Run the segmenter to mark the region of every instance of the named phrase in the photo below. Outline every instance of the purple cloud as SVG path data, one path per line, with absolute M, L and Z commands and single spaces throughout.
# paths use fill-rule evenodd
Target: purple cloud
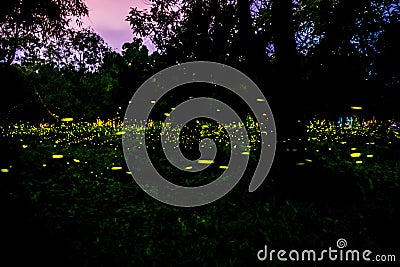
M 125 21 L 126 18 L 129 13 L 130 7 L 135 7 L 144 8 L 148 7 L 145 0 L 86 0 L 86 3 L 89 9 L 89 18 L 85 19 L 86 26 L 91 26 L 97 33 L 101 35 L 110 46 L 120 51 L 123 43 L 132 41 L 133 36 L 132 31 L 130 27 L 129 22 Z

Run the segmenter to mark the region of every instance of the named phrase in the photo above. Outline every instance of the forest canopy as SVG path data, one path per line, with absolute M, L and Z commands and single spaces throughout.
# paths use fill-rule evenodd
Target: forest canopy
M 400 33 L 400 3 L 394 0 L 374 1 L 357 0 L 353 1 L 341 0 L 263 1 L 249 0 L 224 1 L 186 0 L 149 0 L 147 9 L 131 8 L 126 18 L 136 38 L 122 46 L 120 53 L 109 47 L 95 31 L 82 25 L 82 18 L 88 15 L 88 8 L 83 1 L 57 1 L 7 0 L 0 10 L 0 50 L 1 76 L 9 82 L 4 84 L 0 117 L 10 119 L 54 119 L 66 115 L 91 120 L 97 117 L 115 116 L 125 106 L 136 89 L 150 76 L 163 68 L 187 61 L 206 60 L 224 63 L 237 68 L 253 79 L 264 92 L 278 116 L 295 112 L 304 116 L 320 115 L 329 116 L 345 111 L 352 103 L 366 107 L 365 115 L 392 116 L 397 112 L 395 103 L 400 95 L 399 41 L 397 37 Z M 149 39 L 156 48 L 151 53 L 142 42 Z M 23 111 L 40 106 L 43 112 L 29 113 Z

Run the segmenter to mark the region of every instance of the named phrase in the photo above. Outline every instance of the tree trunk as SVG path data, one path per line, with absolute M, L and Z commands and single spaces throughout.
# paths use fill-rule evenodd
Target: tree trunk
M 250 59 L 250 44 L 252 41 L 252 35 L 250 31 L 251 29 L 250 7 L 251 1 L 249 0 L 238 0 L 238 8 L 239 30 L 239 46 L 242 51 L 243 55 L 245 57 L 245 61 Z
M 295 36 L 293 23 L 293 19 L 292 6 L 293 8 L 292 0 L 274 0 L 272 4 L 272 27 L 273 37 L 274 51 L 276 62 L 280 76 L 281 77 L 288 81 L 287 76 L 288 74 L 290 78 L 294 73 L 294 71 L 297 66 L 297 56 Z
M 272 105 L 274 109 L 274 114 L 276 118 L 277 129 L 284 135 L 291 135 L 295 132 L 294 128 L 298 125 L 297 120 L 300 119 L 304 109 L 302 89 L 300 88 L 298 76 L 299 76 L 299 66 L 296 45 L 293 18 L 293 5 L 292 0 L 273 0 L 272 5 L 272 33 L 274 49 L 276 75 L 274 76 L 273 101 Z
M 210 54 L 209 47 L 210 49 L 209 38 L 209 32 L 208 34 L 209 26 L 209 18 L 207 14 L 206 6 L 203 0 L 196 0 L 194 8 L 194 22 L 197 28 L 196 30 L 195 43 L 195 54 L 198 60 L 209 60 Z
M 251 10 L 252 0 L 238 0 L 237 4 L 238 16 L 239 35 L 238 46 L 238 55 L 242 56 L 243 60 L 241 64 L 244 70 L 256 83 L 260 84 L 265 78 L 265 73 L 269 71 L 267 57 L 265 50 L 267 44 L 262 42 L 265 41 L 255 35 L 255 30 L 252 24 Z
M 34 92 L 37 96 L 39 101 L 42 105 L 48 114 L 52 117 L 57 121 L 58 121 L 58 120 L 57 116 L 54 115 L 47 106 L 45 102 L 43 100 L 41 96 L 36 88 L 36 86 L 34 86 Z

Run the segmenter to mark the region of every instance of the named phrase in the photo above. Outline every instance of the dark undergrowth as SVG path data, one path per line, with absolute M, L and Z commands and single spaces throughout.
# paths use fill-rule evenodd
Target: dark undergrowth
M 93 138 L 80 137 L 82 142 L 59 145 L 56 140 L 66 140 L 57 135 L 47 138 L 25 133 L 11 137 L 4 136 L 0 141 L 1 149 L 1 242 L 6 245 L 1 260 L 9 266 L 220 266 L 286 265 L 276 261 L 259 262 L 256 253 L 266 245 L 271 249 L 312 249 L 320 251 L 329 247 L 336 248 L 336 242 L 340 237 L 347 240 L 349 249 L 370 250 L 375 254 L 398 254 L 400 210 L 399 174 L 400 145 L 395 141 L 370 143 L 360 138 L 346 142 L 307 140 L 308 135 L 279 140 L 274 164 L 269 175 L 261 187 L 253 193 L 248 193 L 248 186 L 258 159 L 257 149 L 252 150 L 247 171 L 236 187 L 224 197 L 210 204 L 194 208 L 178 208 L 161 203 L 149 196 L 138 187 L 128 172 L 121 148 L 120 135 L 105 133 L 99 128 L 93 131 Z M 176 177 L 172 167 L 165 164 L 165 156 L 155 152 L 152 156 L 153 163 L 172 177 Z M 207 175 L 219 175 L 222 169 L 212 167 Z M 176 179 L 203 179 L 200 174 Z M 319 266 L 318 262 L 306 262 L 307 266 Z M 352 153 L 360 153 L 359 157 L 353 157 Z

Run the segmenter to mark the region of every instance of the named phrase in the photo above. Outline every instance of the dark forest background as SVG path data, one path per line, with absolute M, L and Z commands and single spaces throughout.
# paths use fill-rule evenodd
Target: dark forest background
M 126 19 L 130 22 L 135 39 L 123 45 L 121 52 L 113 51 L 93 29 L 82 27 L 82 18 L 89 13 L 84 1 L 27 1 L 7 0 L 0 7 L 0 72 L 2 83 L 0 110 L 1 121 L 27 120 L 52 122 L 64 117 L 88 120 L 99 118 L 113 118 L 124 109 L 135 91 L 147 78 L 166 67 L 182 62 L 201 60 L 221 62 L 237 68 L 254 80 L 266 96 L 277 119 L 278 124 L 287 125 L 290 121 L 315 116 L 329 117 L 350 113 L 349 106 L 363 106 L 362 116 L 390 119 L 398 115 L 398 101 L 400 94 L 400 41 L 399 1 L 393 0 L 375 1 L 353 0 L 256 1 L 252 0 L 222 1 L 185 0 L 151 0 L 147 10 L 131 9 Z M 151 40 L 156 48 L 152 53 L 142 43 L 143 38 Z

